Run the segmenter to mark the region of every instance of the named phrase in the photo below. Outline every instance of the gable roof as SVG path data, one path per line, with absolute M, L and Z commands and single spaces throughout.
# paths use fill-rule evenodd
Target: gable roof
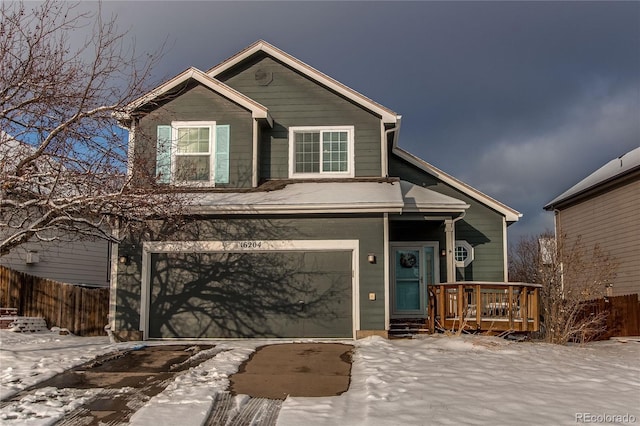
M 126 116 L 118 118 L 126 119 L 131 112 L 154 100 L 187 81 L 193 79 L 217 93 L 227 98 L 250 111 L 253 118 L 257 118 L 266 119 L 268 123 L 272 126 L 273 121 L 266 107 L 218 80 L 193 67 L 189 68 L 151 91 L 127 105 L 126 109 L 127 113 Z
M 457 212 L 462 213 L 471 206 L 460 200 L 414 184 L 401 179 L 400 184 L 404 204 L 403 213 L 408 212 Z
M 398 114 L 363 95 L 283 51 L 270 44 L 263 40 L 259 40 L 233 56 L 220 63 L 207 71 L 208 76 L 215 77 L 238 64 L 257 53 L 262 52 L 282 62 L 315 81 L 344 96 L 359 105 L 381 116 L 384 123 L 396 123 L 398 120 Z
M 635 149 L 617 158 L 610 161 L 554 199 L 544 206 L 544 210 L 552 210 L 558 205 L 581 197 L 591 191 L 640 169 L 640 147 Z
M 440 180 L 446 184 L 456 189 L 505 216 L 507 222 L 514 222 L 518 221 L 522 214 L 476 189 L 448 174 L 416 156 L 394 145 L 391 151 L 397 156 Z

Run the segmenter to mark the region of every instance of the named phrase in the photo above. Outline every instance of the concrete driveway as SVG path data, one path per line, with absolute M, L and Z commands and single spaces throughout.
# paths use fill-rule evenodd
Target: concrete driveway
M 250 359 L 241 365 L 239 372 L 231 376 L 231 393 L 236 394 L 245 394 L 249 396 L 284 400 L 288 396 L 314 397 L 339 395 L 348 390 L 350 382 L 351 362 L 351 357 L 353 346 L 344 344 L 324 343 L 293 343 L 263 346 L 257 349 Z

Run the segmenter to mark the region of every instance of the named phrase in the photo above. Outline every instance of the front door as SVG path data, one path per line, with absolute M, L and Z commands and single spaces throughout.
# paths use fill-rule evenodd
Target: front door
M 439 282 L 437 257 L 438 247 L 438 242 L 414 244 L 407 244 L 401 243 L 392 245 L 392 316 L 397 318 L 404 317 L 426 317 L 428 304 L 428 286 Z

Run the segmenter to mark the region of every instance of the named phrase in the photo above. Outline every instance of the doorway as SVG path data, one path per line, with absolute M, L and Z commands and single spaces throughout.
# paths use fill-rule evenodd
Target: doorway
M 429 286 L 439 283 L 439 262 L 438 258 L 439 248 L 438 242 L 424 242 L 420 243 L 391 243 L 392 307 L 391 312 L 392 318 L 426 318 L 428 314 L 429 298 Z

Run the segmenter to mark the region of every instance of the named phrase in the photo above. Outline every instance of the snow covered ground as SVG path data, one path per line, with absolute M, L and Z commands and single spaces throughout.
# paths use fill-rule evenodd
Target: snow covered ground
M 640 424 L 640 343 L 611 341 L 590 343 L 584 346 L 562 346 L 525 342 L 517 343 L 495 338 L 470 336 L 450 337 L 439 335 L 410 340 L 387 340 L 375 337 L 352 342 L 356 347 L 349 391 L 340 396 L 316 398 L 289 397 L 284 403 L 278 421 L 278 425 L 477 425 L 573 425 L 581 423 Z M 257 347 L 275 341 L 215 341 L 216 356 L 178 376 L 163 392 L 154 397 L 130 419 L 132 425 L 199 425 L 206 416 L 215 391 L 227 389 L 229 378 Z M 100 354 L 130 347 L 135 343 L 111 345 L 107 338 L 82 338 L 51 333 L 23 334 L 0 331 L 0 397 L 5 398 L 28 386 Z M 0 423 L 8 425 L 48 425 L 91 396 L 91 391 L 66 392 L 47 387 L 36 397 L 7 405 L 0 410 Z

